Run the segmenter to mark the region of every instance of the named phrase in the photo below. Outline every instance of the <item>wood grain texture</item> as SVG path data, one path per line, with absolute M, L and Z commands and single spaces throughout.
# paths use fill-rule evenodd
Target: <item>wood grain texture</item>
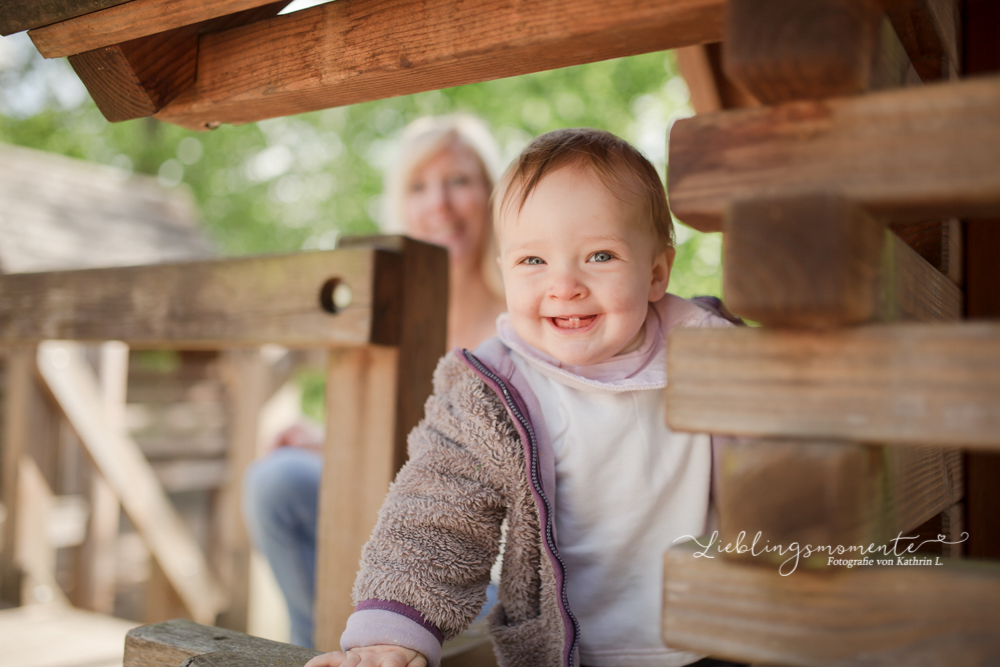
M 69 56 L 68 60 L 104 116 L 110 123 L 153 115 L 182 91 L 194 83 L 196 75 L 198 38 L 196 29 L 188 27 L 158 34 L 146 39 L 135 40 Z
M 959 74 L 961 63 L 961 40 L 958 33 L 961 25 L 959 14 L 959 3 L 955 0 L 879 0 L 894 27 L 920 77 L 925 81 L 954 78 Z
M 665 557 L 663 635 L 666 645 L 737 661 L 810 667 L 854 665 L 894 667 L 901 665 L 942 665 L 968 667 L 990 664 L 1000 659 L 1000 602 L 1000 571 L 997 564 L 941 559 L 941 566 L 870 566 L 817 573 L 802 567 L 784 578 L 776 570 L 721 559 L 695 558 L 691 543 L 672 548 Z
M 600 60 L 721 40 L 724 0 L 675 0 L 653 3 L 636 0 L 549 0 L 532 3 L 512 3 L 502 0 L 467 3 L 460 0 L 428 0 L 419 4 L 419 11 L 407 0 L 342 0 L 224 32 L 203 35 L 199 47 L 197 83 L 156 115 L 160 119 L 194 129 L 207 129 L 222 123 L 245 123 L 273 117 L 500 78 Z
M 38 362 L 39 372 L 96 466 L 114 491 L 128 515 L 186 608 L 196 620 L 212 622 L 225 603 L 224 595 L 195 539 L 176 512 L 156 479 L 155 474 L 133 440 L 125 433 L 109 427 L 100 401 L 97 381 L 83 357 L 78 345 L 64 341 L 50 341 L 39 346 Z
M 747 544 L 760 532 L 760 544 L 866 545 L 886 543 L 900 535 L 911 538 L 918 527 L 960 501 L 964 493 L 961 451 L 926 447 L 879 447 L 824 441 L 759 440 L 727 443 L 722 450 L 717 492 L 721 543 L 735 543 L 741 532 Z M 779 565 L 788 557 L 766 553 L 751 560 Z M 827 559 L 822 555 L 814 565 L 824 568 Z M 913 543 L 908 540 L 900 540 L 901 550 Z
M 963 257 L 963 231 L 961 222 L 955 218 L 950 218 L 943 221 L 934 220 L 930 221 L 896 223 L 889 226 L 902 241 L 959 287 L 964 286 Z
M 720 42 L 679 48 L 675 50 L 678 68 L 688 85 L 691 96 L 691 104 L 696 113 L 710 113 L 725 109 L 762 106 L 760 101 L 732 82 L 723 71 L 723 46 Z
M 139 39 L 175 29 L 203 23 L 210 20 L 274 4 L 274 0 L 215 0 L 211 2 L 179 2 L 175 0 L 132 0 L 116 6 L 30 31 L 29 35 L 39 52 L 47 58 L 70 56 Z M 211 29 L 221 29 L 214 25 Z
M 760 109 L 747 109 L 680 120 L 672 126 L 669 148 L 669 194 L 671 209 L 679 219 L 701 231 L 720 231 L 727 206 L 733 201 L 749 197 L 799 194 L 820 189 L 838 192 L 891 222 L 1000 212 L 1000 153 L 993 148 L 1000 144 L 1000 77 L 989 77 L 820 101 L 801 101 Z
M 154 19 L 146 24 L 147 28 L 163 31 L 68 56 L 70 62 L 107 120 L 115 122 L 152 115 L 195 82 L 197 71 L 197 55 L 199 34 L 213 30 L 221 30 L 272 17 L 285 6 L 288 2 L 272 2 L 262 6 L 164 31 Z M 120 7 L 130 8 L 132 3 Z
M 816 0 L 804 3 L 797 0 L 728 0 L 724 62 L 726 75 L 764 103 L 771 104 L 800 99 L 818 99 L 862 93 L 867 91 L 900 86 L 919 79 L 889 20 L 885 18 L 874 0 Z
M 340 636 L 353 609 L 351 594 L 362 548 L 376 523 L 378 511 L 398 468 L 396 444 L 398 364 L 402 359 L 397 348 L 371 346 L 366 348 L 330 350 L 326 390 L 327 418 L 327 438 L 324 446 L 325 460 L 320 488 L 314 633 L 313 645 L 324 651 L 338 650 Z
M 111 7 L 126 3 L 130 0 L 7 0 L 0 15 L 0 35 L 7 35 L 47 25 Z
M 667 422 L 676 430 L 767 437 L 839 439 L 868 442 L 1000 448 L 1000 325 L 991 323 L 881 325 L 828 333 L 754 329 L 676 331 L 669 337 L 668 354 Z
M 221 628 L 212 627 L 178 619 L 132 629 L 126 636 L 124 651 L 124 667 L 178 667 L 189 658 L 219 651 L 224 651 L 243 656 L 249 660 L 260 659 L 275 667 L 299 667 L 320 652 L 309 649 L 272 641 Z
M 120 340 L 147 346 L 195 349 L 211 349 L 272 343 L 293 347 L 367 344 L 373 329 L 380 332 L 379 313 L 372 313 L 373 296 L 379 277 L 375 268 L 378 251 L 364 248 L 298 254 L 117 268 L 0 276 L 0 339 L 6 343 L 52 339 L 93 340 Z M 347 308 L 334 315 L 320 307 L 319 294 L 324 282 L 337 276 L 352 288 L 353 300 Z
M 767 326 L 825 328 L 870 322 L 958 320 L 962 314 L 963 296 L 960 289 L 870 215 L 838 194 L 815 193 L 794 196 L 740 200 L 732 204 L 725 221 L 723 277 L 725 300 L 732 312 Z

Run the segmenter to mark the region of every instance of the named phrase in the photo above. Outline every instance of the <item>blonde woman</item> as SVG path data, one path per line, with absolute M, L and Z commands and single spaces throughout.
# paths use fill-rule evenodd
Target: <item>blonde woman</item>
M 403 131 L 397 159 L 386 174 L 383 232 L 402 233 L 449 249 L 449 296 L 447 346 L 474 349 L 484 340 L 495 335 L 495 320 L 505 309 L 491 225 L 490 197 L 499 167 L 499 154 L 494 140 L 482 122 L 468 115 L 418 118 Z M 292 644 L 312 646 L 317 502 L 323 461 L 321 451 L 323 436 L 321 430 L 300 422 L 286 429 L 277 439 L 271 452 L 249 468 L 244 480 L 243 514 L 255 546 L 267 557 L 287 603 L 290 617 Z

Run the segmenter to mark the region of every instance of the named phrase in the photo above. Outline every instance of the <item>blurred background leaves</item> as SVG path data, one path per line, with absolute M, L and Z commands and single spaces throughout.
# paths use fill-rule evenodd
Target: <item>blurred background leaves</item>
M 677 71 L 672 52 L 654 53 L 402 97 L 198 133 L 146 118 L 115 124 L 106 122 L 65 60 L 43 60 L 24 33 L 0 39 L 0 140 L 110 165 L 125 171 L 155 175 L 164 187 L 189 187 L 198 205 L 205 230 L 223 256 L 332 248 L 341 234 L 375 234 L 381 209 L 382 171 L 394 157 L 396 136 L 407 123 L 422 115 L 465 111 L 482 117 L 492 128 L 507 161 L 537 134 L 562 127 L 589 126 L 612 131 L 636 145 L 666 177 L 666 133 L 674 120 L 691 115 L 687 87 Z M 678 254 L 669 290 L 682 296 L 720 293 L 720 237 L 698 233 L 677 222 Z

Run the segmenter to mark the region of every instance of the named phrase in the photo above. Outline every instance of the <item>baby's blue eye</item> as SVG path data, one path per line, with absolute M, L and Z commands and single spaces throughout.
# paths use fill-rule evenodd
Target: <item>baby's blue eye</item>
M 591 260 L 597 262 L 607 262 L 614 258 L 612 256 L 610 253 L 603 251 L 594 253 L 591 257 Z
M 545 263 L 541 258 L 537 257 L 528 257 L 523 260 L 523 263 L 529 265 L 541 265 Z

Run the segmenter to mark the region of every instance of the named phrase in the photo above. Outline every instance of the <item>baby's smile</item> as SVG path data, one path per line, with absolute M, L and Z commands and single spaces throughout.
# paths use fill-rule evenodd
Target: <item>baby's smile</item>
M 557 329 L 562 330 L 578 330 L 585 329 L 596 322 L 599 315 L 577 315 L 565 317 L 552 317 L 548 318 Z

